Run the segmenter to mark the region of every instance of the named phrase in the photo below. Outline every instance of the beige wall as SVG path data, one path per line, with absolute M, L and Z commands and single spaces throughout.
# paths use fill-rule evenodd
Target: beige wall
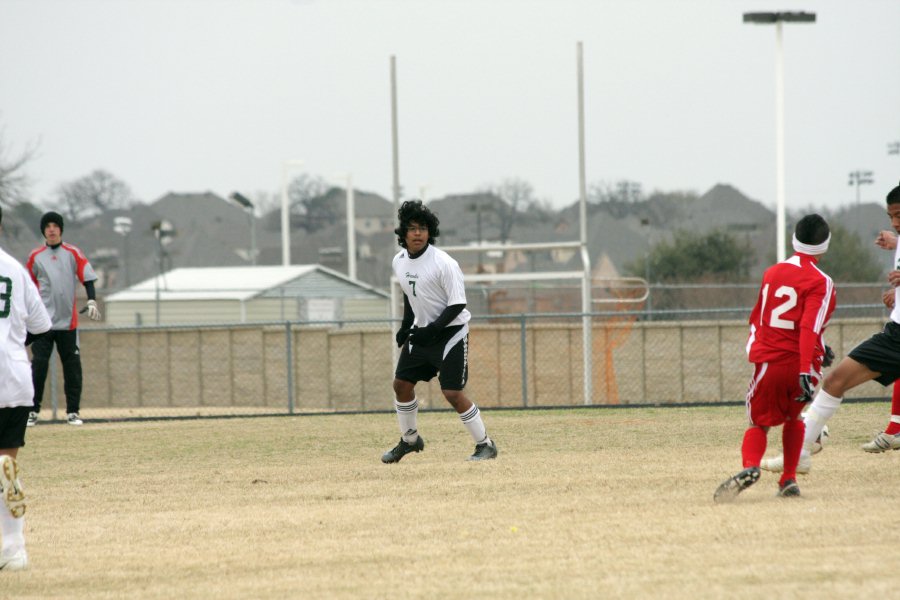
M 280 411 L 287 408 L 286 326 L 235 326 L 129 330 L 85 329 L 80 332 L 84 374 L 83 408 L 265 407 Z M 626 404 L 742 401 L 751 372 L 744 353 L 747 331 L 745 322 L 726 321 L 687 323 L 597 323 L 593 329 L 594 404 Z M 393 331 L 382 324 L 360 328 L 293 327 L 290 334 L 293 345 L 294 402 L 296 411 L 390 409 Z M 582 329 L 574 323 L 528 325 L 526 348 L 528 405 L 534 406 L 582 404 Z M 475 323 L 471 326 L 468 395 L 482 406 L 522 406 L 521 326 Z M 839 357 L 881 328 L 881 322 L 872 318 L 837 321 L 829 327 L 827 338 Z M 418 387 L 417 394 L 425 407 L 445 407 L 436 380 Z M 849 397 L 888 397 L 891 391 L 872 381 L 852 391 Z M 62 380 L 59 372 L 58 388 L 62 407 Z

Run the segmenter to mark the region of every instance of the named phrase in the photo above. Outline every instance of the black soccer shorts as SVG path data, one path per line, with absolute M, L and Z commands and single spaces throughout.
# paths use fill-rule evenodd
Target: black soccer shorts
M 420 381 L 430 381 L 438 372 L 441 390 L 464 390 L 468 375 L 468 325 L 446 327 L 435 342 L 426 346 L 406 343 L 402 348 L 395 373 L 395 378 L 413 383 Z
M 11 448 L 19 448 L 25 446 L 25 435 L 29 413 L 34 409 L 30 406 L 12 407 L 0 408 L 0 448 L 8 449 Z
M 890 320 L 880 332 L 875 334 L 867 340 L 861 343 L 849 352 L 848 356 L 875 372 L 881 375 L 874 379 L 886 387 L 900 377 L 900 325 Z

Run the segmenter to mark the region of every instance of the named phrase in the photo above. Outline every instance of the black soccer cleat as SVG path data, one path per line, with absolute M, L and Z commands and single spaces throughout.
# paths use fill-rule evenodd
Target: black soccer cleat
M 746 489 L 758 481 L 760 474 L 760 469 L 757 467 L 750 467 L 723 482 L 717 489 L 714 494 L 714 501 L 718 503 L 730 502 L 736 499 L 740 492 Z
M 794 479 L 788 479 L 783 484 L 779 484 L 779 489 L 777 495 L 779 497 L 800 497 L 800 491 L 799 487 Z
M 424 439 L 419 435 L 414 443 L 411 444 L 406 442 L 401 438 L 400 442 L 391 450 L 383 454 L 382 459 L 381 457 L 382 462 L 387 464 L 399 462 L 406 454 L 413 452 L 421 452 L 424 448 Z
M 498 449 L 492 439 L 490 441 L 476 445 L 474 453 L 469 457 L 468 461 L 477 461 L 495 459 L 498 454 Z

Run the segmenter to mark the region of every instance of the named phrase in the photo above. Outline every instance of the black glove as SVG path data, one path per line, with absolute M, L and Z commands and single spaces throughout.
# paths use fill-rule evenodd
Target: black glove
M 398 347 L 402 347 L 406 342 L 410 334 L 411 328 L 403 328 L 401 327 L 395 335 L 395 339 Z
M 813 381 L 813 375 L 809 373 L 803 373 L 799 375 L 799 383 L 801 391 L 801 395 L 795 398 L 795 401 L 803 403 L 810 402 L 813 398 L 815 388 L 815 384 Z
M 830 367 L 833 363 L 835 355 L 832 349 L 826 344 L 825 347 L 824 358 L 823 356 L 822 367 L 825 368 Z
M 418 345 L 427 346 L 433 343 L 437 339 L 438 330 L 432 324 L 424 327 L 414 328 L 411 332 L 409 338 L 410 342 Z

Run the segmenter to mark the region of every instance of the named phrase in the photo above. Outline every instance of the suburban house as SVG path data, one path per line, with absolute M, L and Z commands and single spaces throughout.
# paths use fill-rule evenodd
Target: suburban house
M 118 326 L 253 322 L 290 320 L 317 322 L 388 318 L 390 297 L 388 293 L 321 265 L 312 264 L 287 266 L 250 266 L 178 268 L 148 279 L 108 296 L 105 300 L 106 324 Z

